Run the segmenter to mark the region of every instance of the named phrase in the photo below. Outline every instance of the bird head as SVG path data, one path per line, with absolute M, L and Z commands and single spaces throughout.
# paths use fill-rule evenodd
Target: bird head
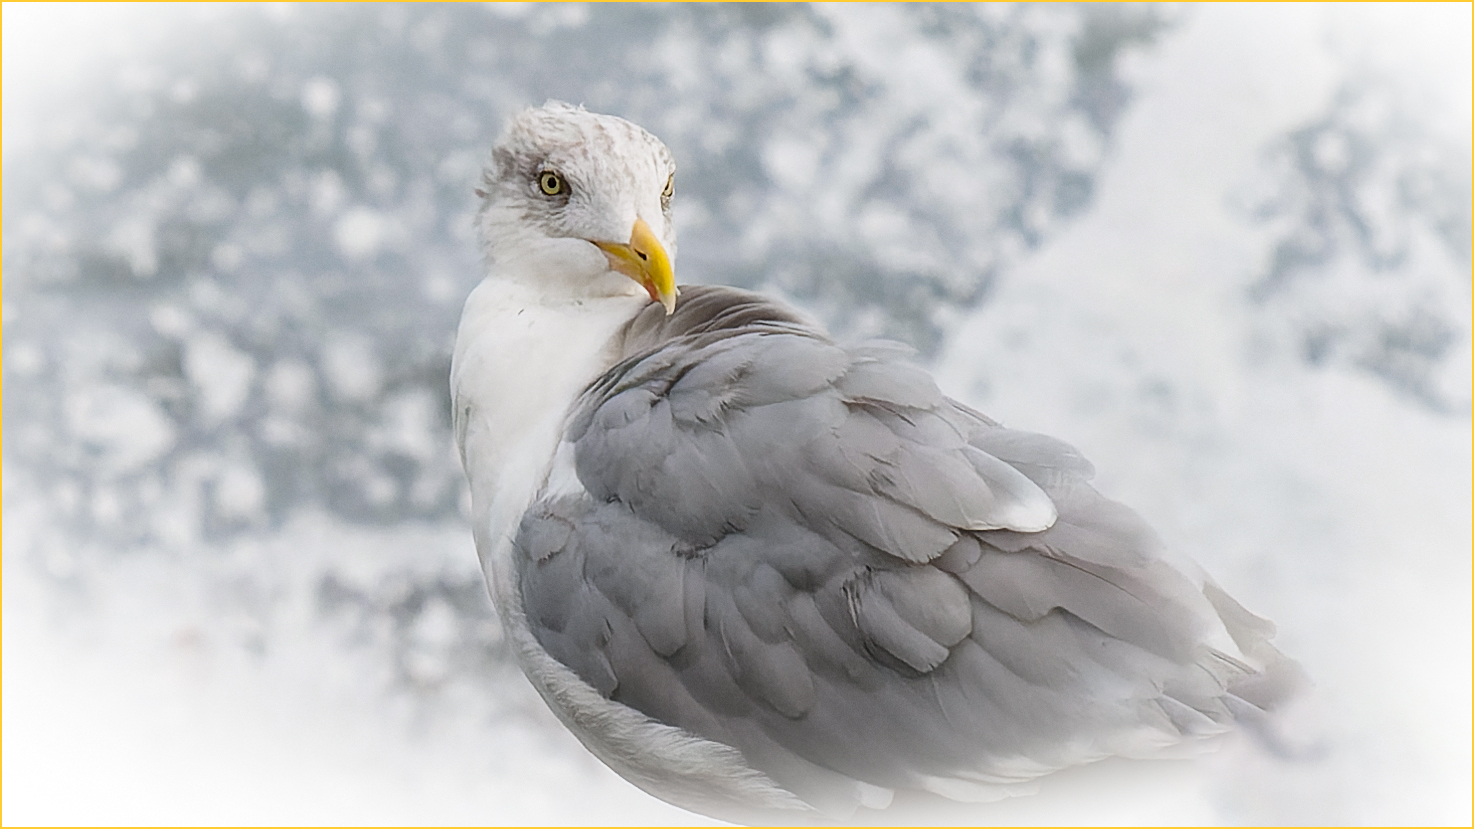
M 674 282 L 675 235 L 671 215 L 675 165 L 672 154 L 657 138 L 638 126 L 615 116 L 592 113 L 565 103 L 551 101 L 541 107 L 528 109 L 513 118 L 494 148 L 483 172 L 477 228 L 493 273 L 500 278 L 522 279 L 546 294 L 572 300 L 628 294 L 642 289 L 672 313 L 677 294 Z

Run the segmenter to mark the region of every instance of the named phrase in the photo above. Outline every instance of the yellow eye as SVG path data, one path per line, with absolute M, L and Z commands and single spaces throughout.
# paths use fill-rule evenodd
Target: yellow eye
M 673 196 L 674 190 L 674 178 L 673 173 L 668 180 L 662 192 L 662 201 L 668 203 Z
M 556 196 L 561 195 L 567 192 L 567 186 L 563 178 L 555 172 L 551 171 L 542 171 L 538 177 L 538 182 L 541 192 L 548 196 Z

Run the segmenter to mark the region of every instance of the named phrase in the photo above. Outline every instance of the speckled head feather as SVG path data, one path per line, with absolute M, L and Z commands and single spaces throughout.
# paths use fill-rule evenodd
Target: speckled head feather
M 496 269 L 512 267 L 532 257 L 534 250 L 545 258 L 549 249 L 544 240 L 625 242 L 637 217 L 650 226 L 673 263 L 675 254 L 675 236 L 670 209 L 670 190 L 675 169 L 674 157 L 661 141 L 635 124 L 615 116 L 593 113 L 563 102 L 549 101 L 541 107 L 529 108 L 513 118 L 492 151 L 482 175 L 483 200 L 477 221 L 483 248 Z M 540 188 L 540 176 L 555 173 L 563 184 L 560 192 L 551 195 Z M 586 244 L 583 258 L 595 268 L 600 261 Z M 578 259 L 571 248 L 558 259 Z M 576 276 L 588 269 L 569 262 Z

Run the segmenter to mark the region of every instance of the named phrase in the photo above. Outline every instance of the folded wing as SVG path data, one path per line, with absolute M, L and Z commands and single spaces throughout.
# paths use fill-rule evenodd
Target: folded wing
M 1267 624 L 1162 560 L 1154 535 L 1134 513 L 1090 488 L 1091 467 L 1074 449 L 1052 438 L 1009 430 L 942 396 L 929 377 L 888 344 L 846 349 L 756 295 L 719 288 L 686 288 L 676 315 L 636 317 L 622 343 L 627 357 L 587 390 L 570 414 L 564 440 L 579 486 L 548 488 L 523 518 L 517 537 L 519 580 L 531 630 L 545 649 L 604 695 L 662 722 L 737 748 L 750 764 L 817 807 L 841 816 L 880 789 L 923 789 L 961 799 L 987 799 L 1051 770 L 1115 754 L 1141 755 L 1228 727 L 1238 685 L 1257 685 L 1259 705 L 1274 701 L 1260 675 L 1272 653 Z

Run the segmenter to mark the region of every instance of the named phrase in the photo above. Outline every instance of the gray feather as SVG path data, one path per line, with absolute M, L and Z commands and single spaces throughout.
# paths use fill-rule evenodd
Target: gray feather
M 876 588 L 869 572 L 845 585 L 852 617 L 868 645 L 884 651 L 902 662 L 918 674 L 924 674 L 938 667 L 951 654 L 947 647 L 918 629 L 901 616 L 890 599 Z
M 743 291 L 686 286 L 674 315 L 653 305 L 615 339 L 621 359 L 574 404 L 565 433 L 585 495 L 542 498 L 527 511 L 516 537 L 520 587 L 531 631 L 548 651 L 602 693 L 661 721 L 737 748 L 748 762 L 809 802 L 843 810 L 859 802 L 854 780 L 895 788 L 918 787 L 927 777 L 1005 783 L 1094 757 L 1139 751 L 1142 732 L 1157 731 L 1161 742 L 1214 729 L 1227 720 L 1229 686 L 1253 689 L 1254 670 L 1211 651 L 1202 633 L 1223 618 L 1246 653 L 1272 654 L 1263 625 L 1225 597 L 1204 593 L 1159 558 L 1159 541 L 1135 514 L 1090 489 L 1091 467 L 1075 450 L 1052 438 L 1011 431 L 947 399 L 890 344 L 843 349 L 791 313 Z M 1273 687 L 1253 699 L 1273 703 Z

